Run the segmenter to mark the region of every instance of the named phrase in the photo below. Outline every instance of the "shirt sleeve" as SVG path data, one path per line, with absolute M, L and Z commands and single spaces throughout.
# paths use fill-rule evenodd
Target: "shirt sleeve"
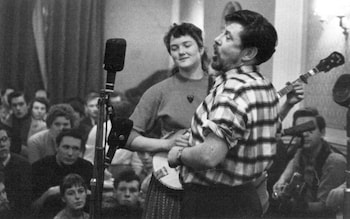
M 28 160 L 30 163 L 34 163 L 34 162 L 39 160 L 40 158 L 40 143 L 37 137 L 36 136 L 38 135 L 33 135 L 35 136 L 31 136 L 28 140 Z
M 203 125 L 204 129 L 209 129 L 215 134 L 221 138 L 225 139 L 229 144 L 229 150 L 236 145 L 238 140 L 243 138 L 245 134 L 246 130 L 247 118 L 247 110 L 248 106 L 247 102 L 243 98 L 239 97 L 232 99 L 231 97 L 224 95 L 218 95 L 215 99 L 212 109 L 209 113 L 209 119 L 204 121 Z
M 156 87 L 151 87 L 151 88 L 147 90 L 141 98 L 133 113 L 130 117 L 134 124 L 133 127 L 134 130 L 140 133 L 144 133 L 152 129 L 155 125 L 158 111 L 161 100 L 161 92 L 160 92 L 154 88 Z
M 345 157 L 343 155 L 336 153 L 331 153 L 327 159 L 323 167 L 322 172 L 322 176 L 320 180 L 319 188 L 317 194 L 317 198 L 324 203 L 326 203 L 326 200 L 328 195 L 331 190 L 337 187 L 343 183 L 345 179 L 346 161 Z

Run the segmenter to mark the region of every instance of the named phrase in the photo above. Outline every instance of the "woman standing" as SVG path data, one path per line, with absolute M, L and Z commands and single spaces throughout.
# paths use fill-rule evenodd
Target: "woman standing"
M 188 129 L 190 126 L 191 119 L 197 107 L 202 101 L 208 93 L 209 81 L 209 77 L 207 73 L 206 56 L 203 44 L 202 31 L 197 27 L 189 23 L 183 23 L 179 25 L 174 24 L 164 38 L 164 42 L 168 51 L 174 62 L 175 67 L 172 76 L 154 85 L 145 92 L 130 118 L 135 124 L 128 140 L 127 148 L 136 151 L 156 153 L 157 152 L 168 152 L 174 143 L 174 139 L 166 139 L 162 137 L 182 129 Z M 151 181 L 148 189 L 143 217 L 146 218 L 180 218 L 180 203 L 182 195 L 182 191 L 169 188 L 161 183 L 152 175 Z M 152 134 L 156 134 L 156 138 L 146 137 Z

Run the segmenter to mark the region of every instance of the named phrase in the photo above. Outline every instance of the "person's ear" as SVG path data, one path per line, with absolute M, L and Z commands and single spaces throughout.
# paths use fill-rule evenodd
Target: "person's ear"
M 200 54 L 202 57 L 205 51 L 205 48 L 204 47 L 202 47 L 200 48 L 199 49 Z
M 258 49 L 255 47 L 248 47 L 250 48 L 245 48 L 243 51 L 242 61 L 246 62 L 254 60 L 258 52 Z

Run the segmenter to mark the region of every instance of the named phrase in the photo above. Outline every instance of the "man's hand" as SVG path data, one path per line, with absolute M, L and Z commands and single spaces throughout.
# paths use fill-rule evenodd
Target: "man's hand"
M 286 116 L 293 106 L 298 103 L 302 100 L 304 99 L 304 92 L 303 85 L 300 83 L 296 83 L 291 86 L 293 86 L 293 90 L 287 94 L 287 97 L 285 101 L 281 107 L 280 108 L 279 116 L 282 122 Z M 291 83 L 286 83 L 289 84 Z
M 286 103 L 292 106 L 298 103 L 302 100 L 304 99 L 304 92 L 303 85 L 300 83 L 296 83 L 294 84 L 293 85 L 293 91 L 292 91 L 287 94 Z M 287 85 L 290 84 L 288 81 Z
M 277 199 L 281 197 L 284 189 L 286 185 L 286 182 L 282 181 L 283 180 L 279 180 L 273 185 L 273 189 L 272 198 Z
M 169 151 L 168 156 L 168 160 L 169 166 L 173 168 L 179 166 L 180 164 L 180 163 L 178 159 L 178 155 L 180 150 L 183 150 L 183 147 L 180 147 L 176 146 L 174 147 Z
M 32 203 L 32 209 L 34 213 L 34 214 L 38 213 L 43 206 L 46 200 L 50 197 L 55 196 L 53 195 L 58 195 L 60 194 L 60 190 L 59 186 L 55 186 L 51 187 L 47 190 L 37 199 Z
M 184 132 L 186 133 L 181 132 L 177 132 L 172 136 L 167 139 L 168 141 L 168 147 L 169 151 L 174 147 L 176 146 L 181 147 L 185 147 L 189 146 L 189 132 Z
M 52 186 L 54 187 L 50 187 L 47 191 L 47 195 L 49 196 L 56 195 L 60 194 L 60 190 L 59 186 Z

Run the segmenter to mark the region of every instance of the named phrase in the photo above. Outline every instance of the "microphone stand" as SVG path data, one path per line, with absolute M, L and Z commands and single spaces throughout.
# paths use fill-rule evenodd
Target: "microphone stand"
M 93 170 L 93 177 L 90 182 L 91 190 L 90 213 L 90 219 L 100 219 L 102 215 L 102 197 L 104 178 L 104 162 L 105 154 L 104 141 L 103 125 L 106 120 L 107 122 L 108 103 L 109 97 L 108 99 L 108 94 L 105 90 L 101 90 L 100 95 L 98 102 L 98 106 L 99 112 L 98 116 L 96 136 L 95 149 L 94 163 Z

